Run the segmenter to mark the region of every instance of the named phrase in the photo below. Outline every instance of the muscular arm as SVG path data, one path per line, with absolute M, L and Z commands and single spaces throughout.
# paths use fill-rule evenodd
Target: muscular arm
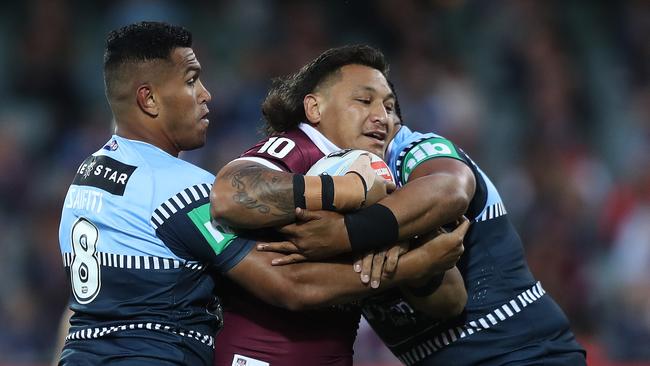
M 292 173 L 274 170 L 257 163 L 246 161 L 235 161 L 228 164 L 219 171 L 212 188 L 210 196 L 212 217 L 221 223 L 229 226 L 247 229 L 252 229 L 286 224 L 295 220 L 295 210 L 293 192 Z
M 459 315 L 463 310 L 467 301 L 467 294 L 463 279 L 457 267 L 455 267 L 445 272 L 443 280 L 439 287 L 430 295 L 423 297 L 414 295 L 407 287 L 402 286 L 402 292 L 409 304 L 436 319 L 443 319 Z
M 301 310 L 314 307 L 347 302 L 353 299 L 363 297 L 377 291 L 413 281 L 422 281 L 434 274 L 449 269 L 462 253 L 462 239 L 469 225 L 464 224 L 453 232 L 441 235 L 429 241 L 418 248 L 403 255 L 394 276 L 382 279 L 379 289 L 374 289 L 361 283 L 359 276 L 352 268 L 351 261 L 342 260 L 337 262 L 299 263 L 288 266 L 270 266 L 271 259 L 281 256 L 277 253 L 252 251 L 238 264 L 227 273 L 229 277 L 259 298 L 271 304 L 294 310 Z M 447 266 L 433 265 L 435 263 L 453 263 Z M 446 262 L 440 259 L 446 257 Z
M 388 208 L 397 221 L 398 241 L 407 240 L 415 236 L 429 232 L 433 229 L 455 221 L 466 212 L 474 194 L 476 183 L 473 173 L 469 167 L 459 160 L 447 158 L 436 158 L 424 162 L 415 168 L 406 185 L 378 202 Z M 284 264 L 306 259 L 317 259 L 351 251 L 350 236 L 343 214 L 320 212 L 316 213 L 299 213 L 300 225 L 290 224 L 280 230 L 289 237 L 293 244 L 268 246 L 265 250 L 273 250 L 296 254 L 284 258 L 277 264 Z M 387 243 L 377 243 L 377 246 L 365 250 L 379 249 Z M 362 209 L 358 214 L 363 214 L 366 209 Z M 302 216 L 309 217 L 309 220 L 303 220 Z M 375 228 L 365 228 L 365 230 L 374 230 Z
M 399 240 L 404 240 L 423 233 L 430 231 L 432 227 L 439 227 L 454 221 L 465 213 L 475 192 L 476 182 L 471 169 L 464 163 L 455 159 L 447 158 L 436 158 L 427 161 L 417 166 L 410 176 L 406 185 L 380 201 L 381 204 L 389 208 L 395 216 L 399 225 Z
M 389 183 L 375 173 L 367 156 L 361 155 L 350 167 L 350 172 L 357 173 L 331 177 L 331 186 L 326 186 L 321 178 L 298 176 L 292 173 L 272 169 L 258 163 L 247 161 L 234 161 L 222 168 L 215 179 L 210 196 L 212 217 L 219 222 L 228 226 L 245 229 L 256 229 L 286 224 L 295 220 L 294 178 L 299 178 L 303 183 L 303 192 L 298 194 L 304 197 L 305 204 L 309 207 L 324 207 L 327 197 L 332 210 L 345 211 L 356 209 L 365 202 L 372 204 L 383 198 L 394 189 L 394 184 Z M 326 195 L 327 187 L 331 189 L 330 195 Z

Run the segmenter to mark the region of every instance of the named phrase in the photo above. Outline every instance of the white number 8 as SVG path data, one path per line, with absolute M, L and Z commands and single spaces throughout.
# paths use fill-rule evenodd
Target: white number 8
M 101 276 L 100 265 L 97 252 L 97 245 L 99 237 L 99 232 L 96 226 L 84 218 L 79 218 L 73 225 L 72 230 L 71 241 L 73 252 L 73 258 L 70 270 L 71 281 L 73 293 L 77 301 L 81 304 L 86 304 L 91 302 L 95 299 L 99 292 L 101 287 Z

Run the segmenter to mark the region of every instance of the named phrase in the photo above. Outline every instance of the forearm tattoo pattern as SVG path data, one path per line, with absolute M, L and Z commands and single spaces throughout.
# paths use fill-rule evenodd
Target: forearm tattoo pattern
M 233 172 L 228 175 L 231 181 L 232 187 L 236 189 L 236 193 L 233 196 L 233 201 L 243 206 L 248 209 L 255 210 L 262 214 L 269 214 L 275 216 L 281 216 L 292 215 L 295 209 L 293 200 L 292 180 L 280 176 L 273 171 L 254 165 L 248 165 Z

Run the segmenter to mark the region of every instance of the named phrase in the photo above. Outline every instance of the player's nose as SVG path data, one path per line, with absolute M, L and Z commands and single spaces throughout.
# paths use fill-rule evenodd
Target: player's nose
M 212 97 L 211 98 L 211 94 L 199 79 L 199 83 L 201 90 L 201 91 L 199 95 L 199 102 L 201 103 L 206 102 L 206 103 L 211 101 Z
M 374 103 L 370 114 L 370 120 L 373 122 L 380 123 L 385 126 L 387 126 L 389 121 L 389 114 L 385 107 L 383 103 Z

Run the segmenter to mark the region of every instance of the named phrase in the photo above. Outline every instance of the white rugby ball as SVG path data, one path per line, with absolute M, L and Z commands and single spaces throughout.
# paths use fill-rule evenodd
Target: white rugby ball
M 332 153 L 322 158 L 313 165 L 306 174 L 313 176 L 324 174 L 335 176 L 339 176 L 344 175 L 360 155 L 367 155 L 370 157 L 371 167 L 375 170 L 376 174 L 391 182 L 395 183 L 394 177 L 385 161 L 375 154 L 364 150 L 352 149 L 344 149 Z

